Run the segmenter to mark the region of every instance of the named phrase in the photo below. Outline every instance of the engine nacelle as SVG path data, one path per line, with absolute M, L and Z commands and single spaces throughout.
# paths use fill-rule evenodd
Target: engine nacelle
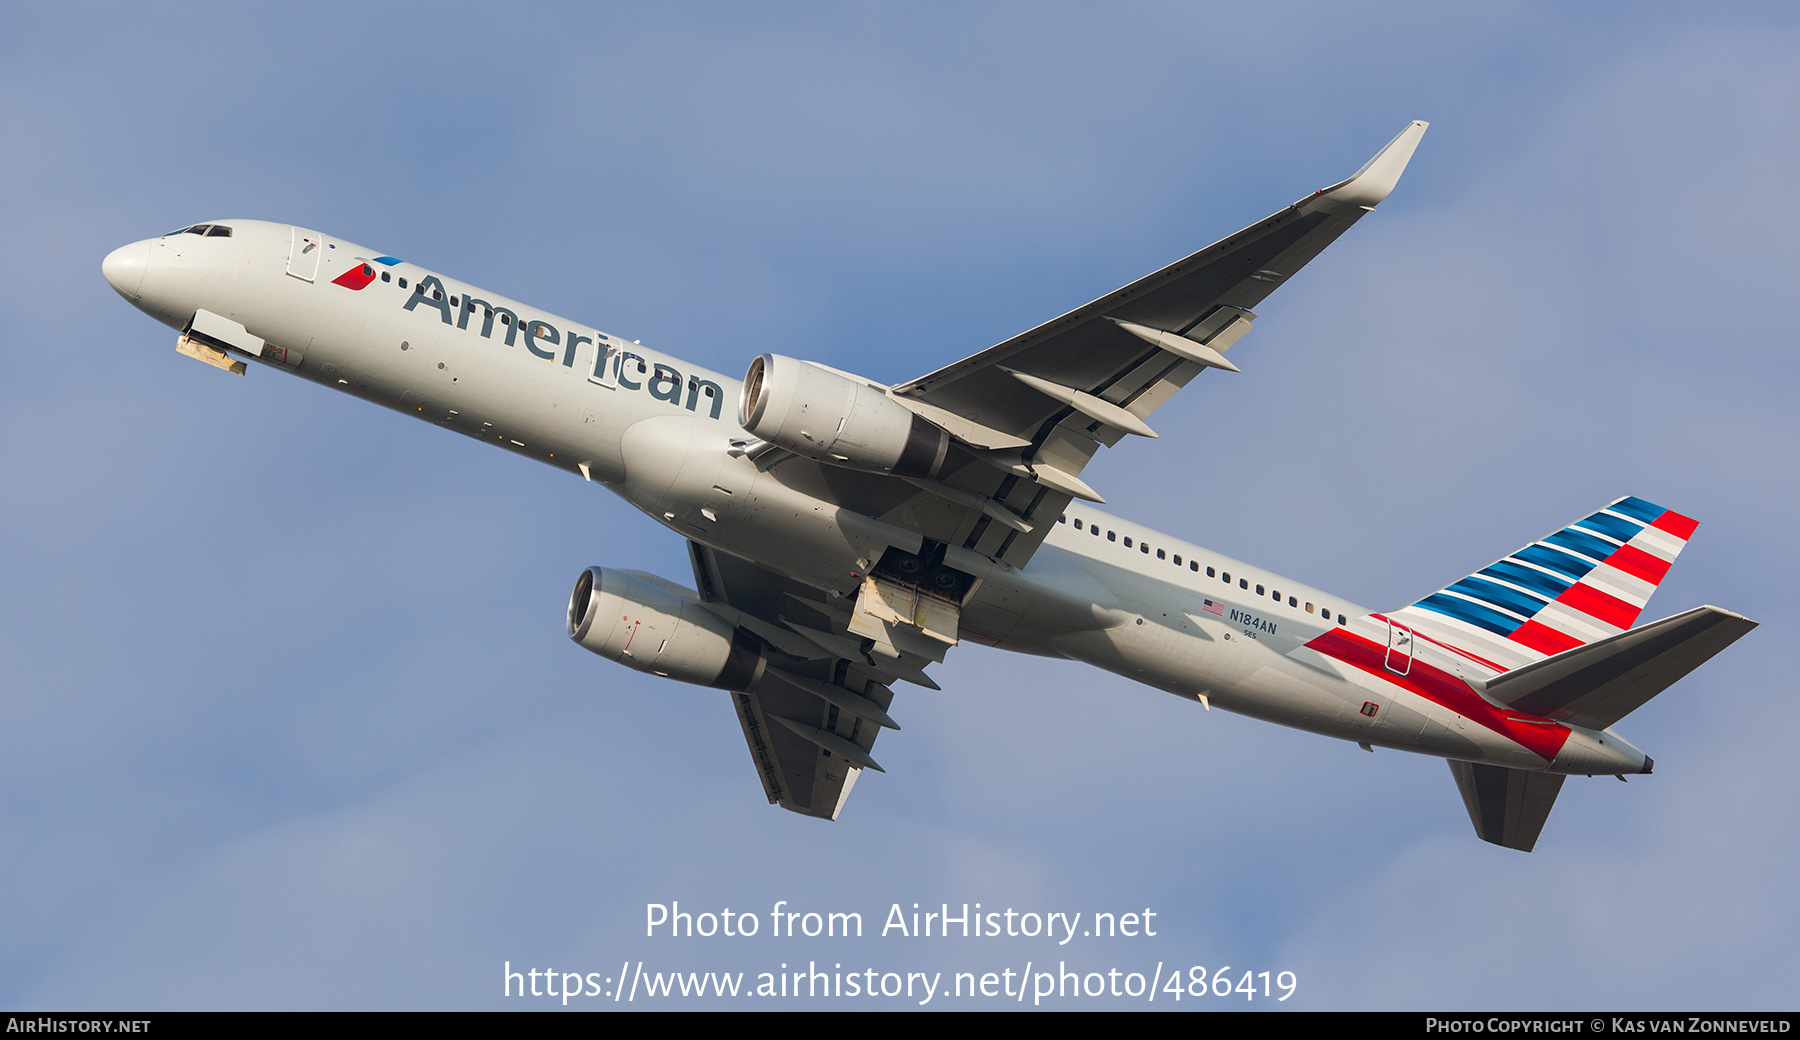
M 767 353 L 754 359 L 745 375 L 738 414 L 743 428 L 760 439 L 825 463 L 908 477 L 935 479 L 942 470 L 952 438 L 948 432 L 897 402 L 870 384 L 812 363 Z
M 753 686 L 767 666 L 762 644 L 689 597 L 669 588 L 650 575 L 595 567 L 582 572 L 568 605 L 568 633 L 581 647 L 640 671 L 696 684 L 742 692 Z

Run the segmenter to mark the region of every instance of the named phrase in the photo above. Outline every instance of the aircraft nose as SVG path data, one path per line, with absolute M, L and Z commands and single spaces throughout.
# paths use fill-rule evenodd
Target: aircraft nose
M 151 240 L 144 240 L 115 249 L 105 257 L 102 263 L 102 272 L 107 281 L 120 295 L 133 302 L 139 298 L 139 292 L 150 257 Z

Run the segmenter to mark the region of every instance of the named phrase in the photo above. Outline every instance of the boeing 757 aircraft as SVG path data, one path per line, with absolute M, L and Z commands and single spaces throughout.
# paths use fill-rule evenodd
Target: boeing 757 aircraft
M 242 219 L 199 224 L 116 249 L 101 267 L 118 294 L 178 332 L 179 353 L 240 376 L 249 362 L 349 393 L 605 485 L 690 543 L 693 587 L 638 571 L 591 567 L 579 574 L 567 612 L 568 635 L 584 648 L 636 670 L 728 691 L 768 801 L 795 812 L 835 820 L 893 717 L 897 681 L 937 688 L 926 671 L 962 641 L 1086 662 L 1196 702 L 1341 739 L 1446 758 L 1479 837 L 1510 848 L 1532 850 L 1566 775 L 1649 774 L 1653 762 L 1610 727 L 1756 626 L 1738 614 L 1707 605 L 1633 628 L 1648 599 L 1697 526 L 1693 518 L 1635 497 L 1621 498 L 1416 602 L 1381 612 L 1108 513 L 1081 473 L 1100 447 L 1155 434 L 1150 417 L 1203 371 L 1238 372 L 1226 353 L 1251 330 L 1261 302 L 1392 191 L 1427 127 L 1414 121 L 1354 175 L 1200 251 L 987 350 L 896 386 L 775 353 L 754 357 L 742 382 L 373 250 L 299 226 Z

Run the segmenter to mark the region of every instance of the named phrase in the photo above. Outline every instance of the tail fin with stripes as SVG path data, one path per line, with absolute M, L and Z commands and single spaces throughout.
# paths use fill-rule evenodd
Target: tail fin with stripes
M 1634 497 L 1625 497 L 1574 523 L 1389 616 L 1428 637 L 1455 648 L 1503 672 L 1629 629 L 1698 525 L 1695 520 Z

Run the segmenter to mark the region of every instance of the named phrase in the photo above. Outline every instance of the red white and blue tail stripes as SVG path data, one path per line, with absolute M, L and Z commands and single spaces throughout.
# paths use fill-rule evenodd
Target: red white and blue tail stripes
M 1456 648 L 1502 672 L 1629 629 L 1697 526 L 1693 519 L 1633 497 L 1626 497 L 1389 616 L 1434 641 Z

